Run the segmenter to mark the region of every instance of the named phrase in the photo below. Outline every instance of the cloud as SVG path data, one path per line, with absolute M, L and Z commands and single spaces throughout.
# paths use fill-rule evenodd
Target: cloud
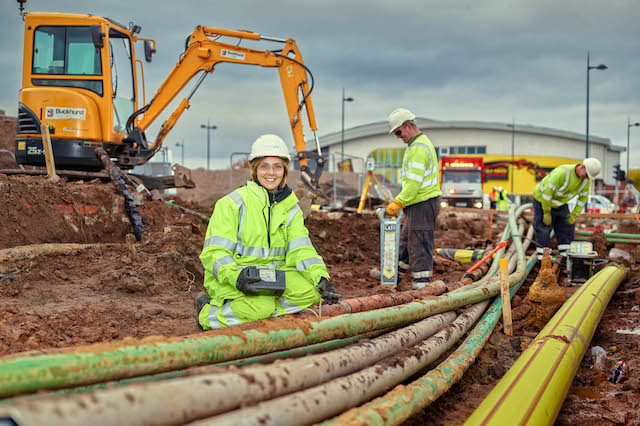
M 445 120 L 512 121 L 582 133 L 585 129 L 586 89 L 586 54 L 591 51 L 591 64 L 605 63 L 610 69 L 590 72 L 590 133 L 611 139 L 617 145 L 626 146 L 627 117 L 640 122 L 640 55 L 640 9 L 632 0 L 569 0 L 561 2 L 549 0 L 482 1 L 406 0 L 393 1 L 371 0 L 304 2 L 289 0 L 251 1 L 138 0 L 134 12 L 129 1 L 28 0 L 27 10 L 98 14 L 126 24 L 131 21 L 143 27 L 141 35 L 158 41 L 158 52 L 152 64 L 145 66 L 148 100 L 179 59 L 187 37 L 197 25 L 249 30 L 270 36 L 295 39 L 316 82 L 312 97 L 320 135 L 338 131 L 341 125 L 342 89 L 356 100 L 345 105 L 346 127 L 384 120 L 390 111 L 400 106 L 411 108 L 422 116 Z M 207 145 L 200 125 L 208 120 L 220 127 L 213 133 L 217 153 L 246 150 L 260 133 L 277 132 L 293 147 L 277 73 L 273 70 L 225 64 L 208 77 L 165 142 L 172 148 L 178 140 L 186 139 L 185 156 L 202 159 Z M 0 7 L 0 72 L 4 77 L 0 107 L 15 113 L 20 82 L 23 28 L 15 2 L 4 2 Z M 179 102 L 180 96 L 147 135 L 155 137 L 157 129 Z M 640 150 L 632 150 L 632 167 L 640 167 Z M 631 139 L 640 140 L 640 130 L 631 129 Z M 243 41 L 242 46 L 274 46 Z

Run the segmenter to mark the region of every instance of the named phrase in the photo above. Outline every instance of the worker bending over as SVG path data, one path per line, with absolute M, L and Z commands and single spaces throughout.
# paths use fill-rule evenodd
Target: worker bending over
M 440 192 L 438 159 L 431 141 L 420 131 L 415 122 L 415 115 L 406 109 L 396 109 L 388 118 L 388 123 L 390 127 L 390 134 L 394 134 L 408 146 L 404 154 L 402 170 L 402 189 L 398 196 L 386 207 L 386 214 L 390 216 L 397 216 L 400 209 L 404 209 L 406 217 L 401 229 L 399 251 L 399 266 L 401 271 L 411 267 L 413 277 L 412 288 L 417 289 L 422 288 L 432 281 L 434 238 L 434 231 L 437 217 L 440 207 Z
M 538 260 L 542 259 L 543 249 L 550 246 L 550 235 L 552 228 L 555 232 L 562 267 L 566 268 L 567 253 L 574 238 L 575 221 L 585 206 L 588 197 L 590 186 L 590 180 L 595 179 L 601 171 L 601 162 L 594 158 L 587 158 L 579 165 L 572 164 L 559 166 L 552 170 L 536 187 L 533 194 L 533 200 L 535 238 L 537 245 L 536 253 Z M 577 195 L 579 197 L 574 209 L 570 213 L 567 202 Z
M 199 323 L 205 331 L 285 314 L 296 313 L 320 301 L 321 297 L 325 303 L 334 304 L 340 296 L 330 281 L 325 264 L 312 245 L 308 231 L 304 225 L 302 212 L 298 205 L 298 199 L 286 183 L 290 158 L 288 148 L 282 139 L 275 135 L 263 135 L 258 138 L 252 146 L 249 158 L 252 180 L 219 200 L 216 204 L 208 227 L 200 259 L 205 269 L 204 287 L 207 291 L 195 296 Z

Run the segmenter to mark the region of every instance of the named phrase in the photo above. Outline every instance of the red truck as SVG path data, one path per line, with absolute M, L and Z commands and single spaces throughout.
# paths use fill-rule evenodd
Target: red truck
M 483 159 L 480 157 L 469 157 L 447 156 L 441 158 L 441 164 L 440 171 L 441 175 L 442 207 L 450 206 L 456 207 L 483 208 L 483 182 L 484 178 L 483 169 Z

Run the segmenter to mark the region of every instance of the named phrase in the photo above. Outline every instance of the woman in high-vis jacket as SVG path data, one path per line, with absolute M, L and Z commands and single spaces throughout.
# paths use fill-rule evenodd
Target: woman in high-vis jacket
M 320 301 L 321 297 L 325 303 L 331 304 L 336 302 L 340 296 L 330 281 L 325 264 L 312 245 L 297 198 L 286 183 L 290 158 L 288 148 L 282 139 L 275 135 L 262 135 L 254 143 L 249 157 L 252 180 L 219 200 L 216 204 L 208 227 L 200 259 L 205 269 L 204 286 L 207 292 L 202 292 L 195 298 L 199 325 L 205 330 L 214 329 L 281 315 L 298 312 Z M 286 287 L 281 294 L 258 294 L 254 286 L 259 279 L 255 273 L 265 269 L 269 271 L 267 276 L 275 275 L 274 271 L 284 271 Z

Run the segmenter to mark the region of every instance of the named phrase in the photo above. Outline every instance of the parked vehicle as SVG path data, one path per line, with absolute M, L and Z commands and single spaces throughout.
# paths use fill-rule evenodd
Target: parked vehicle
M 587 203 L 583 212 L 592 213 L 604 213 L 602 214 L 615 213 L 616 211 L 616 205 L 612 202 L 606 197 L 602 195 L 589 195 L 588 198 Z M 577 197 L 575 197 L 566 204 L 569 206 L 569 210 L 572 211 L 575 206 L 577 201 Z

